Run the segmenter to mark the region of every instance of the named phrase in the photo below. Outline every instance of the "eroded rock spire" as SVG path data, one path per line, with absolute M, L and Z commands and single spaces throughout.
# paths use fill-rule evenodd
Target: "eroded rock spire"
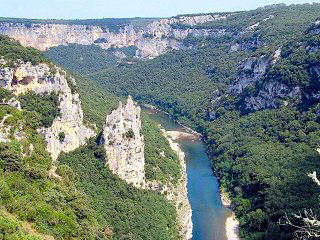
M 111 114 L 107 116 L 101 140 L 101 142 L 104 146 L 107 158 L 106 163 L 115 175 L 116 174 L 122 179 L 129 183 L 132 183 L 135 187 L 144 188 L 145 184 L 145 174 L 144 167 L 145 163 L 144 152 L 144 138 L 140 133 L 141 128 L 140 107 L 134 104 L 131 96 L 129 96 L 125 106 L 124 107 L 120 101 L 118 109 L 113 110 Z

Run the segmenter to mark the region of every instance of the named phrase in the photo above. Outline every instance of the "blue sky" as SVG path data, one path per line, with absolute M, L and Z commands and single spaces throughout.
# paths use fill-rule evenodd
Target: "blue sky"
M 254 9 L 263 6 L 278 3 L 292 4 L 305 3 L 320 2 L 320 1 L 296 0 L 283 0 L 281 1 L 273 0 L 188 0 L 103 0 L 1 0 L 0 16 L 5 17 L 43 18 L 60 19 L 73 19 L 96 18 L 123 17 L 167 17 L 187 13 L 196 13 L 243 10 Z

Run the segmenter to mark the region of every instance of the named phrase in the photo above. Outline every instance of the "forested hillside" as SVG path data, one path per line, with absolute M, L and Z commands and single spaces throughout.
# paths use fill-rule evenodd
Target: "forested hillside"
M 137 61 L 132 58 L 135 54 L 137 48 L 134 46 L 119 48 L 109 48 L 108 50 L 102 49 L 96 45 L 85 45 L 71 44 L 67 46 L 60 46 L 51 48 L 44 54 L 54 61 L 59 63 L 64 66 L 66 66 L 76 72 L 82 75 L 90 74 L 90 73 L 113 67 L 117 65 L 122 62 L 133 61 Z
M 88 77 L 116 94 L 125 96 L 129 93 L 139 99 L 159 106 L 182 120 L 202 118 L 208 116 L 207 110 L 214 99 L 214 91 L 218 90 L 223 93 L 228 93 L 229 85 L 236 80 L 240 61 L 244 61 L 250 56 L 258 57 L 263 56 L 271 58 L 275 51 L 290 39 L 302 36 L 304 32 L 319 15 L 320 4 L 287 6 L 278 5 L 262 8 L 253 11 L 234 13 L 228 19 L 206 23 L 210 29 L 222 28 L 232 32 L 232 35 L 205 38 L 189 37 L 184 40 L 185 45 L 194 47 L 189 50 L 172 52 L 161 56 L 153 60 L 135 64 L 121 64 L 116 67 L 98 71 L 95 67 L 85 71 L 91 72 Z M 50 57 L 74 71 L 83 72 L 79 67 L 73 67 L 73 61 L 65 61 L 59 57 L 62 53 L 57 47 L 45 53 Z M 99 60 L 89 59 L 88 61 L 96 62 L 95 66 L 100 66 Z M 256 23 L 260 23 L 256 28 L 248 28 Z M 196 25 L 192 28 L 202 27 L 202 25 Z M 87 47 L 88 52 L 92 51 Z
M 320 4 L 306 4 L 289 6 L 277 5 L 246 12 L 238 12 L 223 20 L 194 26 L 191 28 L 226 29 L 230 34 L 218 37 L 199 38 L 190 36 L 184 40 L 184 44 L 191 48 L 183 51 L 174 51 L 151 60 L 134 64 L 120 64 L 115 67 L 96 71 L 93 67 L 87 77 L 102 88 L 110 91 L 120 96 L 133 95 L 137 101 L 153 104 L 168 112 L 180 121 L 194 127 L 204 134 L 208 152 L 212 159 L 213 169 L 221 181 L 222 186 L 230 193 L 241 228 L 241 238 L 246 239 L 291 239 L 296 229 L 288 226 L 283 226 L 277 223 L 285 214 L 297 213 L 310 208 L 319 215 L 319 188 L 313 184 L 312 179 L 307 177 L 307 173 L 318 170 L 320 166 L 320 157 L 316 150 L 319 146 L 320 138 L 319 93 L 320 65 L 319 61 L 320 41 L 319 20 Z M 300 219 L 292 219 L 297 225 L 301 224 Z M 68 62 L 66 67 L 73 67 Z
M 47 150 L 45 138 L 40 132 L 51 126 L 54 120 L 61 115 L 61 92 L 39 93 L 28 91 L 16 96 L 13 92 L 1 87 L 0 92 L 0 233 L 0 239 L 125 239 L 180 239 L 176 221 L 176 209 L 164 196 L 155 191 L 138 189 L 122 180 L 105 167 L 105 156 L 103 146 L 98 144 L 100 135 L 93 137 L 83 146 L 69 153 L 61 153 L 58 162 L 53 163 L 50 154 Z M 96 123 L 99 128 L 103 125 L 106 116 L 118 102 L 119 98 L 100 88 L 99 85 L 75 74 L 77 85 L 69 81 L 71 94 L 80 93 L 85 119 L 89 123 Z M 11 67 L 16 71 L 21 64 L 21 60 L 33 66 L 43 63 L 50 65 L 50 74 L 40 81 L 45 81 L 50 78 L 53 83 L 53 77 L 58 71 L 68 79 L 70 74 L 56 67 L 36 49 L 22 47 L 18 42 L 0 35 L 0 70 L 4 72 Z M 146 139 L 159 139 L 158 145 L 147 142 L 147 158 L 151 164 L 158 163 L 161 157 L 160 173 L 155 174 L 149 169 L 150 178 L 157 178 L 164 182 L 172 175 L 177 176 L 177 165 L 176 156 L 169 146 L 168 142 L 159 132 L 159 127 L 145 117 L 144 122 Z M 33 80 L 27 77 L 22 77 L 20 81 L 15 78 L 14 86 L 19 81 L 23 82 L 22 87 L 28 86 Z M 170 158 L 166 159 L 154 153 L 162 148 Z M 13 96 L 22 106 L 9 103 Z M 59 133 L 59 141 L 63 142 L 66 135 Z M 7 87 L 6 83 L 2 78 L 0 83 Z M 56 171 L 52 168 L 53 164 L 58 166 Z M 37 86 L 43 83 L 38 81 Z M 169 167 L 164 163 L 168 161 Z

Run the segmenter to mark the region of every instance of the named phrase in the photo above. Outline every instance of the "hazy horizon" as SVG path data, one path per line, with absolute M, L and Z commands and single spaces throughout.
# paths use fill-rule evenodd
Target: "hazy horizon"
M 186 0 L 188 1 L 179 0 L 173 1 L 165 0 L 154 2 L 146 0 L 135 0 L 128 2 L 121 0 L 115 2 L 99 0 L 53 0 L 46 3 L 40 0 L 13 0 L 2 4 L 0 11 L 0 17 L 13 18 L 44 19 L 91 19 L 114 18 L 164 18 L 174 16 L 181 14 L 195 14 L 221 12 L 229 12 L 249 10 L 274 4 L 279 4 L 283 3 L 287 5 L 294 4 L 315 3 L 319 3 L 320 1 L 296 0 L 277 1 L 269 0 L 262 0 L 258 1 L 254 0 L 240 1 L 236 1 L 227 0 L 222 3 L 216 0 Z

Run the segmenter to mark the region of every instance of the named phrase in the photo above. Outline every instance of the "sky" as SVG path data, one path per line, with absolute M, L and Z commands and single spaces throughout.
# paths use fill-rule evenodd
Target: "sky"
M 0 17 L 13 17 L 26 18 L 49 19 L 77 19 L 100 18 L 136 17 L 168 17 L 180 14 L 218 12 L 230 11 L 249 10 L 264 6 L 278 3 L 293 4 L 320 2 L 320 1 L 296 0 L 229 0 L 111 0 L 25 0 L 0 0 L 1 4 L 0 13 Z

